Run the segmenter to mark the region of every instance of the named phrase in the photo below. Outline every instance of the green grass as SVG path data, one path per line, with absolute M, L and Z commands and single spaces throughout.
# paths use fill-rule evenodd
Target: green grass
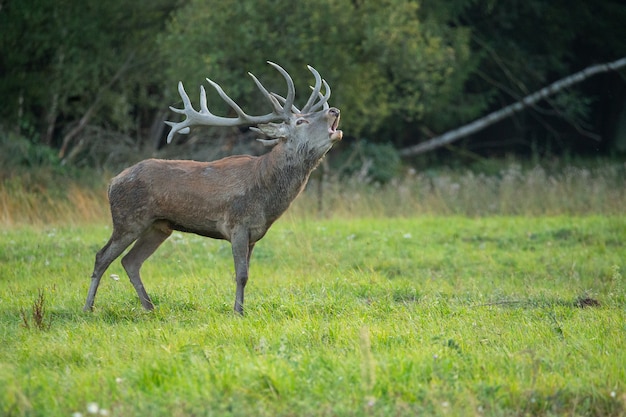
M 110 416 L 408 416 L 420 415 L 499 416 L 549 415 L 626 416 L 626 291 L 622 274 L 626 265 L 626 220 L 623 216 L 545 217 L 428 217 L 401 219 L 318 220 L 289 215 L 277 223 L 255 250 L 243 319 L 231 313 L 234 296 L 233 269 L 228 243 L 177 233 L 143 266 L 144 283 L 158 308 L 152 313 L 144 312 L 118 261 L 104 276 L 92 314 L 82 312 L 95 253 L 107 240 L 110 230 L 104 226 L 14 227 L 0 233 L 0 414 L 8 416 L 70 416 L 77 411 L 87 416 L 98 407 Z M 39 304 L 40 328 L 33 309 Z

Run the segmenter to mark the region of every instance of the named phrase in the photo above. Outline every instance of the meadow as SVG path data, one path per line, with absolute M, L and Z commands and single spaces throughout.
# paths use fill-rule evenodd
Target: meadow
M 494 174 L 445 172 L 433 175 L 411 173 L 389 186 L 332 184 L 325 187 L 321 207 L 318 193 L 306 192 L 256 247 L 251 266 L 244 318 L 233 315 L 234 289 L 232 260 L 228 243 L 176 232 L 143 267 L 144 282 L 157 307 L 153 312 L 144 312 L 119 262 L 113 264 L 102 279 L 94 313 L 82 313 L 95 253 L 111 234 L 103 189 L 78 189 L 55 198 L 30 187 L 27 179 L 10 179 L 0 188 L 3 228 L 0 234 L 0 414 L 8 416 L 415 416 L 524 416 L 529 415 L 626 416 L 626 324 L 624 180 L 622 164 L 593 168 L 573 168 L 553 173 L 547 168 L 510 166 Z

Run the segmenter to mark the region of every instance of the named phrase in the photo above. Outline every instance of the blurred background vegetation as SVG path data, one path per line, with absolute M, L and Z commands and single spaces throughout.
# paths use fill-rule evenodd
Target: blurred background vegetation
M 181 106 L 175 84 L 182 79 L 197 107 L 197 89 L 206 76 L 216 81 L 249 113 L 266 112 L 263 99 L 246 73 L 251 70 L 273 91 L 285 91 L 284 80 L 264 62 L 271 59 L 290 71 L 302 98 L 313 80 L 305 64 L 316 67 L 333 88 L 332 105 L 342 109 L 342 128 L 346 135 L 325 166 L 338 175 L 358 175 L 383 184 L 414 166 L 421 169 L 443 164 L 462 166 L 499 157 L 538 158 L 605 158 L 621 160 L 626 153 L 626 71 L 614 71 L 595 76 L 455 144 L 416 158 L 400 158 L 399 151 L 501 108 L 546 85 L 590 65 L 612 61 L 626 55 L 626 5 L 622 1 L 472 0 L 320 0 L 313 2 L 216 0 L 136 0 L 131 2 L 91 0 L 0 0 L 0 142 L 3 179 L 44 164 L 69 175 L 83 169 L 114 173 L 133 162 L 150 156 L 208 160 L 235 153 L 263 153 L 246 129 L 198 129 L 165 147 L 166 127 L 162 121 L 175 118 L 167 106 Z M 217 96 L 209 95 L 209 107 L 226 115 L 229 110 Z

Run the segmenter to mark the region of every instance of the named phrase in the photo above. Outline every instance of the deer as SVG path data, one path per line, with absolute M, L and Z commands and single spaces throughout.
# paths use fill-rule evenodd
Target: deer
M 110 181 L 108 193 L 113 229 L 109 240 L 97 253 L 84 311 L 93 311 L 96 293 L 102 276 L 111 264 L 133 243 L 132 248 L 121 258 L 121 263 L 134 287 L 143 308 L 149 311 L 155 307 L 143 284 L 140 273 L 143 264 L 175 230 L 230 242 L 234 264 L 236 286 L 234 312 L 243 316 L 244 290 L 248 280 L 250 260 L 255 244 L 264 237 L 271 226 L 288 208 L 305 187 L 311 174 L 335 143 L 342 139 L 344 133 L 339 129 L 340 110 L 327 104 L 331 94 L 329 85 L 312 66 L 306 66 L 316 79 L 310 96 L 301 110 L 295 106 L 295 88 L 292 78 L 281 66 L 268 61 L 283 77 L 287 85 L 287 93 L 284 97 L 266 89 L 253 73 L 248 73 L 273 110 L 268 114 L 257 116 L 248 115 L 227 95 L 219 84 L 207 78 L 208 82 L 235 113 L 236 117 L 217 116 L 208 110 L 205 87 L 200 85 L 200 111 L 195 109 L 181 82 L 177 84 L 184 108 L 169 107 L 173 112 L 185 116 L 181 122 L 165 121 L 171 128 L 166 140 L 169 145 L 176 133 L 188 134 L 193 126 L 248 127 L 263 137 L 258 139 L 272 150 L 259 156 L 237 155 L 207 162 L 182 160 L 146 159 L 124 170 Z

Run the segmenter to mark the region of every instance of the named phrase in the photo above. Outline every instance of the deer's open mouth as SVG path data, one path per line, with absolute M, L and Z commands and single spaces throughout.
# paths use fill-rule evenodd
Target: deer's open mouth
M 331 131 L 336 131 L 339 124 L 340 117 L 338 114 L 335 119 L 331 126 Z
M 341 130 L 337 130 L 337 129 L 339 122 L 339 116 L 337 116 L 335 120 L 332 124 L 329 129 L 329 135 L 331 140 L 334 141 L 338 141 L 342 139 L 343 133 Z
M 329 135 L 332 141 L 337 141 L 342 139 L 343 132 L 342 131 L 337 129 L 339 124 L 340 118 L 339 110 L 332 108 L 334 109 L 330 109 L 329 113 L 333 116 L 335 116 L 334 121 L 333 119 L 332 123 L 329 128 Z

